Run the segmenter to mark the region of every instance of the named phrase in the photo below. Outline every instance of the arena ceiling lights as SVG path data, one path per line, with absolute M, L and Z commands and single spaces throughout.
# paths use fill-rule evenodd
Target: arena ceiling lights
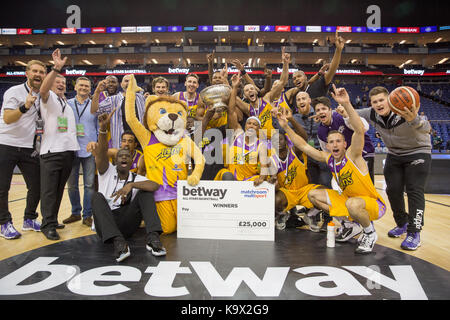
M 398 27 L 391 27 L 369 28 L 361 26 L 303 26 L 259 25 L 203 25 L 201 26 L 133 26 L 111 27 L 72 28 L 52 28 L 42 29 L 20 28 L 1 28 L 0 35 L 20 35 L 43 34 L 57 35 L 62 34 L 66 35 L 79 34 L 114 33 L 143 33 L 186 32 L 317 32 L 334 33 L 335 31 L 353 33 L 426 33 L 450 30 L 450 26 Z

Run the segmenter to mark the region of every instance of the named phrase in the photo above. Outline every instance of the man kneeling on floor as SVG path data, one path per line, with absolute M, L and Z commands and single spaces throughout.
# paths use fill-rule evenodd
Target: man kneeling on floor
M 88 151 L 93 153 L 99 175 L 98 181 L 99 187 L 99 192 L 95 193 L 92 200 L 92 205 L 95 228 L 98 235 L 104 243 L 113 241 L 115 258 L 118 263 L 130 256 L 130 249 L 125 239 L 131 237 L 138 229 L 143 219 L 147 233 L 146 242 L 146 248 L 155 256 L 165 255 L 166 251 L 160 240 L 162 230 L 154 199 L 153 192 L 159 188 L 158 184 L 130 171 L 133 160 L 130 151 L 126 149 L 119 149 L 116 156 L 116 167 L 110 163 L 108 157 L 107 126 L 114 111 L 110 115 L 103 114 L 98 117 L 100 130 L 97 145 L 90 145 Z
M 288 134 L 295 146 L 312 158 L 327 163 L 339 186 L 339 191 L 328 189 L 313 189 L 309 191 L 308 198 L 315 207 L 328 212 L 333 217 L 347 217 L 363 226 L 363 232 L 358 241 L 355 253 L 367 253 L 371 252 L 378 238 L 372 222 L 382 217 L 386 211 L 386 206 L 383 199 L 376 190 L 370 176 L 367 164 L 362 156 L 364 145 L 365 130 L 362 121 L 352 106 L 348 94 L 344 88 L 337 89 L 333 84 L 333 90 L 331 94 L 335 101 L 344 107 L 349 117 L 350 123 L 354 130 L 350 147 L 346 149 L 347 145 L 344 137 L 339 131 L 329 131 L 328 136 L 327 147 L 331 152 L 320 151 L 312 147 L 302 138 L 295 133 L 287 124 L 286 115 L 280 112 L 278 116 L 279 124 Z M 345 227 L 340 230 L 345 232 Z

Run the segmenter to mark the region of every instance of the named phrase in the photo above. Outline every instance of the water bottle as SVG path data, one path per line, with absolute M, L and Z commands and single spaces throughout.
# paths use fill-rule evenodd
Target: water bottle
M 335 226 L 333 222 L 329 222 L 327 226 L 327 247 L 333 248 L 334 246 L 335 248 Z

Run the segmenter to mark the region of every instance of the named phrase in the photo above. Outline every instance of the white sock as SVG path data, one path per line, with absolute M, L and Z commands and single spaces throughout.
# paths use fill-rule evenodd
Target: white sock
M 366 234 L 367 234 L 371 233 L 375 231 L 374 227 L 371 222 L 370 225 L 368 227 L 364 228 L 363 229 Z

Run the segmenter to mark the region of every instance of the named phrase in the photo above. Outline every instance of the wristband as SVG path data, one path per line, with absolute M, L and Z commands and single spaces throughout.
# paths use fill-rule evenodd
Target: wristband
M 99 134 L 107 134 L 108 133 L 107 129 L 106 131 L 103 131 L 99 130 Z
M 57 69 L 54 67 L 52 67 L 51 70 L 57 73 L 61 73 L 61 70 Z
M 246 74 L 246 70 L 244 68 L 242 71 L 241 69 L 241 74 L 242 76 Z
M 23 106 L 19 107 L 19 111 L 23 114 L 27 112 L 29 109 L 26 108 L 25 105 L 21 105 Z

